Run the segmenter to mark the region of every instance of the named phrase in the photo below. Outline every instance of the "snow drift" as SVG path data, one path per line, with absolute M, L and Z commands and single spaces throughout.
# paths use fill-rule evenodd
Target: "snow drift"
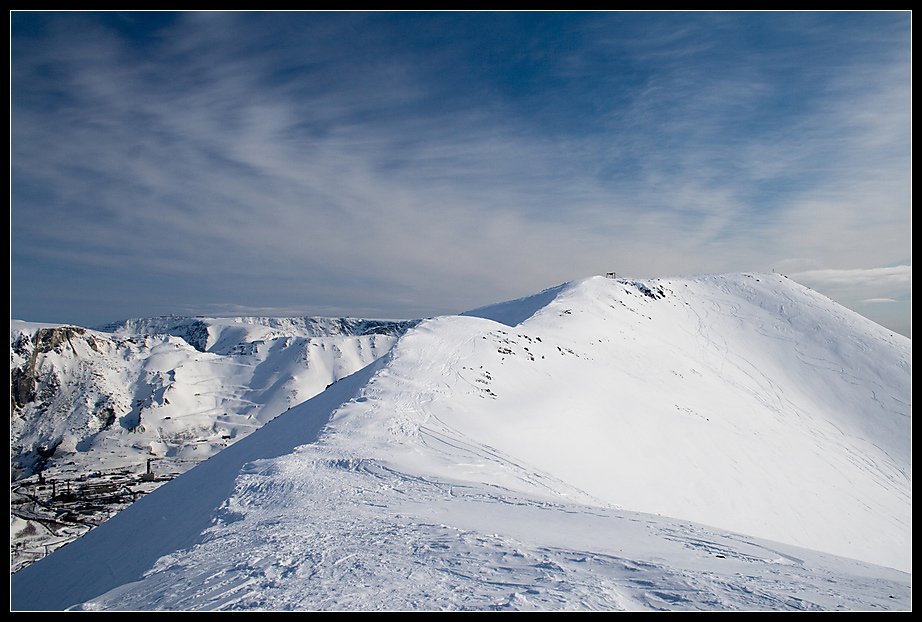
M 642 281 L 590 278 L 509 303 L 421 322 L 402 336 L 387 355 L 266 425 L 133 505 L 92 532 L 11 577 L 13 609 L 348 609 L 619 608 L 714 609 L 909 608 L 911 563 L 911 342 L 778 275 L 754 274 Z

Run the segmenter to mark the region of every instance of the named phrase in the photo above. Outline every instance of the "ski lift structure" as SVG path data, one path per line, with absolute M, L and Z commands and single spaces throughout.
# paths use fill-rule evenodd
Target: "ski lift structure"
M 615 271 L 610 271 L 612 272 L 608 272 L 605 274 L 606 278 L 615 279 L 619 278 Z

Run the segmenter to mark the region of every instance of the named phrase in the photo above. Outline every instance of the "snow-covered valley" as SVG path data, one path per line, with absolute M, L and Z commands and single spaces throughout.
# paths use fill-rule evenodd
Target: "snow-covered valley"
M 738 274 L 640 281 L 591 277 L 520 300 L 358 335 L 348 331 L 351 364 L 308 384 L 306 368 L 280 362 L 309 350 L 309 335 L 293 350 L 279 345 L 279 336 L 241 339 L 234 326 L 195 333 L 122 327 L 107 335 L 166 334 L 148 339 L 142 386 L 128 398 L 87 396 L 85 404 L 123 405 L 96 436 L 78 434 L 95 415 L 90 408 L 52 434 L 24 424 L 17 431 L 23 471 L 43 459 L 47 470 L 103 450 L 122 461 L 126 455 L 178 458 L 199 450 L 211 457 L 156 489 L 77 540 L 11 576 L 12 609 L 329 610 L 911 610 L 911 342 L 777 274 Z M 232 374 L 200 371 L 219 365 L 243 343 L 255 343 L 238 361 L 265 352 Z M 195 451 L 163 432 L 184 418 L 189 427 L 205 430 Z M 61 440 L 47 459 L 39 452 L 41 435 Z M 27 358 L 10 333 L 12 353 Z M 71 352 L 91 359 L 71 338 Z

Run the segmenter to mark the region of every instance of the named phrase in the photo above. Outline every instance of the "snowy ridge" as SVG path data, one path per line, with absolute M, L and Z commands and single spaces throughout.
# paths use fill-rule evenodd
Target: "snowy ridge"
M 371 436 L 366 451 L 395 450 L 404 469 L 419 448 L 407 440 L 472 447 L 476 440 L 620 508 L 672 516 L 905 569 L 911 568 L 911 553 L 904 545 L 911 537 L 911 353 L 909 340 L 899 338 L 806 289 L 772 275 L 653 282 L 647 285 L 593 278 L 562 290 L 553 300 L 512 329 L 468 318 L 436 318 L 408 334 L 392 353 L 386 379 L 377 376 L 366 391 L 387 396 L 344 409 L 330 423 L 331 436 L 343 425 L 351 445 L 364 434 Z M 462 456 L 442 450 L 440 477 L 458 477 Z M 374 409 L 382 401 L 390 437 L 383 435 L 380 418 L 346 412 Z M 847 321 L 864 332 L 843 332 Z M 354 421 L 374 422 L 357 429 Z M 488 482 L 500 476 L 489 471 Z
M 11 570 L 16 570 L 86 531 L 156 484 L 185 471 L 248 434 L 285 410 L 323 391 L 330 384 L 382 356 L 415 321 L 370 320 L 347 318 L 163 318 L 134 319 L 95 330 L 11 321 L 11 463 L 14 486 L 11 511 Z M 139 490 L 136 482 L 150 467 L 158 476 Z M 120 490 L 100 503 L 99 491 Z M 64 490 L 76 493 L 77 499 L 55 497 Z
M 13 576 L 13 609 L 562 609 L 911 609 L 911 363 L 911 343 L 778 275 L 759 274 L 637 281 L 589 278 L 511 303 L 422 322 L 405 333 L 382 358 L 276 419 L 129 507 L 92 532 Z
M 375 335 L 398 336 L 416 321 L 381 320 L 354 318 L 297 317 L 240 317 L 218 318 L 188 318 L 168 316 L 167 317 L 134 319 L 110 324 L 96 330 L 119 336 L 127 337 L 143 335 L 170 335 L 180 337 L 199 351 L 227 354 L 240 344 L 267 341 L 283 337 L 311 338 L 348 337 Z

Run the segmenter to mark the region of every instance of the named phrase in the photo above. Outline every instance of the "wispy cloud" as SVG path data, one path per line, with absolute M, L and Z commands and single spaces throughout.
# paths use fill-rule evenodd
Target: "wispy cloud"
M 14 17 L 11 59 L 11 209 L 13 308 L 34 314 L 66 299 L 63 290 L 95 288 L 100 307 L 84 315 L 170 312 L 177 308 L 264 308 L 403 316 L 459 311 L 609 269 L 644 276 L 742 270 L 875 267 L 911 262 L 909 19 L 901 14 L 868 14 L 860 21 L 836 14 L 194 13 L 145 22 L 136 15 L 42 14 L 29 29 Z M 126 305 L 117 282 L 128 281 L 137 304 Z
M 911 338 L 912 268 L 909 264 L 882 268 L 860 269 L 829 269 L 813 270 L 789 274 L 791 278 L 800 283 L 825 294 L 836 301 L 873 319 L 879 323 Z
M 912 267 L 907 265 L 866 269 L 828 269 L 807 271 L 791 275 L 818 283 L 822 283 L 826 287 L 845 287 L 856 284 L 865 287 L 874 287 L 906 289 L 912 286 Z

